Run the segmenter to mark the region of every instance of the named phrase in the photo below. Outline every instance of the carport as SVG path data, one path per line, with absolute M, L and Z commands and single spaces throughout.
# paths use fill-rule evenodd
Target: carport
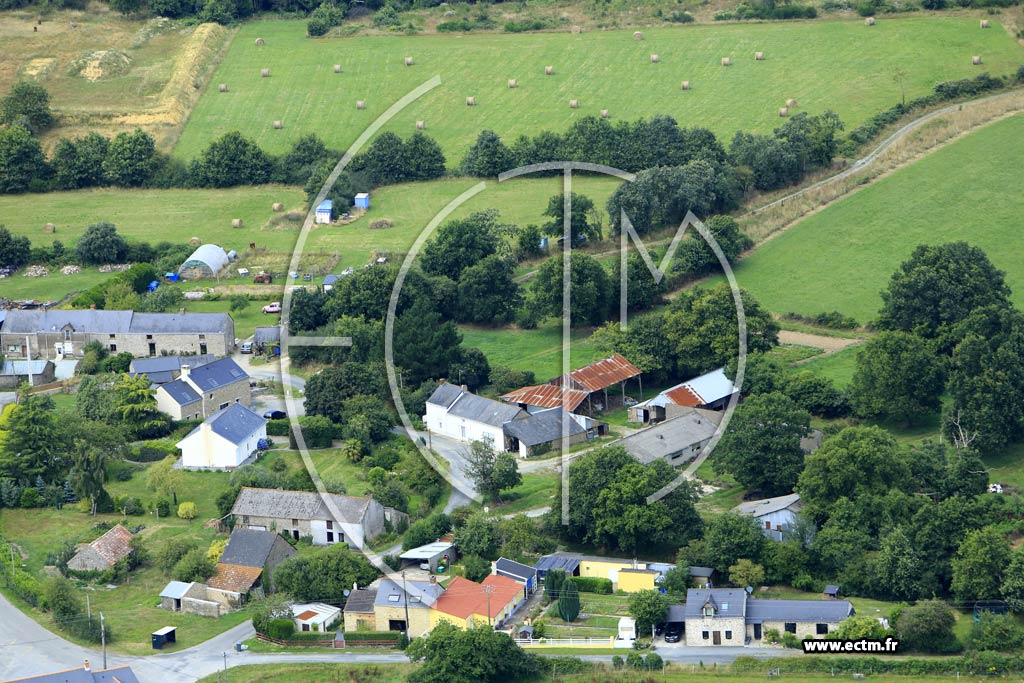
M 443 541 L 436 541 L 404 552 L 399 557 L 403 563 L 403 567 L 407 563 L 419 565 L 423 563 L 428 563 L 430 567 L 430 571 L 436 573 L 438 564 L 440 560 L 445 559 L 449 561 L 445 563 L 450 565 L 450 561 L 454 559 L 454 547 L 451 542 Z

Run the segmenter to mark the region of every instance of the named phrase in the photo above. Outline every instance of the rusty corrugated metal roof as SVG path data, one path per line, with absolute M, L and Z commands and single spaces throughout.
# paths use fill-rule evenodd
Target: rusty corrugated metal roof
M 605 389 L 626 380 L 640 375 L 642 372 L 620 354 L 614 354 L 607 358 L 599 360 L 569 373 L 571 383 L 588 392 L 593 392 Z
M 704 400 L 686 385 L 682 385 L 663 393 L 673 402 L 678 406 L 694 407 L 705 404 Z
M 507 402 L 547 408 L 557 408 L 563 406 L 563 391 L 560 386 L 553 384 L 540 385 L 524 387 L 513 392 L 504 395 L 500 397 Z M 565 389 L 565 408 L 572 412 L 587 399 L 588 392 L 576 389 Z

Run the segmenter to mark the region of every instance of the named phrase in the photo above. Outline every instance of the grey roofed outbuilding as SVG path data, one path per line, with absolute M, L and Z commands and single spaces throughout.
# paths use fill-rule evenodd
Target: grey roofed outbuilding
M 648 463 L 658 459 L 665 459 L 685 449 L 710 439 L 718 427 L 713 421 L 697 413 L 688 413 L 662 422 L 615 441 L 612 445 L 621 445 L 634 457 L 642 463 Z
M 240 491 L 232 510 L 233 515 L 260 517 L 278 519 L 326 520 L 334 518 L 318 493 L 312 492 L 244 487 Z M 369 497 L 355 497 L 336 494 L 328 494 L 343 518 L 335 521 L 357 524 L 361 522 L 371 501 Z
M 165 392 L 180 406 L 188 405 L 200 401 L 201 397 L 194 389 L 194 388 L 182 379 L 178 379 L 161 385 Z
M 87 671 L 82 667 L 23 678 L 15 679 L 6 683 L 139 683 L 138 679 L 129 666 L 121 666 L 108 669 Z
M 794 493 L 771 498 L 748 501 L 742 503 L 733 508 L 733 512 L 754 517 L 758 517 L 769 514 L 792 507 L 796 508 L 800 508 L 800 497 L 798 493 Z
M 268 421 L 239 403 L 232 403 L 226 408 L 219 410 L 208 417 L 204 422 L 208 424 L 214 433 L 237 445 L 243 443 L 259 430 L 266 425 Z M 202 427 L 197 427 L 190 432 L 189 437 Z
M 536 576 L 537 570 L 533 567 L 502 557 L 495 562 L 494 570 L 512 578 L 522 578 L 524 581 Z
M 501 427 L 507 423 L 526 416 L 526 412 L 517 406 L 479 396 L 463 390 L 447 410 L 450 415 L 490 425 L 496 427 Z
M 194 584 L 190 582 L 184 582 L 173 580 L 171 580 L 160 593 L 159 597 L 163 598 L 180 599 L 184 597 L 188 591 Z
M 555 554 L 551 554 L 540 558 L 532 567 L 539 572 L 547 572 L 560 569 L 571 575 L 577 570 L 581 562 L 582 556 L 575 556 Z
M 436 541 L 403 552 L 399 557 L 401 560 L 427 560 L 432 558 L 439 554 L 451 550 L 454 546 L 453 542 L 441 541 Z
M 357 589 L 350 592 L 345 604 L 344 613 L 361 613 L 359 614 L 373 613 L 374 609 L 374 605 L 377 593 L 377 589 Z
M 566 410 L 558 408 L 552 408 L 530 413 L 525 417 L 506 422 L 504 430 L 507 434 L 517 439 L 523 444 L 529 447 L 545 444 L 562 438 L 563 421 L 567 421 L 570 436 L 582 434 L 586 431 Z
M 748 599 L 746 605 L 747 613 L 745 618 L 754 623 L 761 621 L 813 622 L 820 623 L 836 623 L 854 614 L 855 610 L 850 602 L 843 600 L 796 600 Z
M 427 400 L 427 403 L 441 406 L 447 408 L 461 395 L 462 389 L 457 386 L 443 381 L 435 390 Z
M 278 540 L 287 544 L 278 534 L 273 532 L 248 529 L 236 529 L 231 533 L 226 546 L 219 560 L 220 563 L 261 568 L 265 566 L 266 562 Z
M 323 278 L 323 285 L 331 285 L 335 283 L 339 278 L 339 276 L 334 274 L 329 274 Z
M 233 328 L 233 321 L 228 313 L 132 313 L 129 332 L 134 333 L 178 334 L 191 333 L 224 334 Z
M 823 594 L 833 596 L 837 596 L 840 592 L 840 585 L 830 584 L 824 587 Z
M 422 581 L 405 581 L 410 598 L 408 602 L 408 608 L 428 608 L 434 604 L 439 597 L 443 594 L 444 590 L 439 584 Z M 405 593 L 401 584 L 390 579 L 385 578 L 380 581 L 375 598 L 374 606 L 391 607 L 405 607 Z
M 264 344 L 281 341 L 281 330 L 280 326 L 267 326 L 265 327 L 256 327 L 254 331 L 253 341 L 258 344 Z
M 36 309 L 32 310 L 13 310 L 9 312 L 3 330 L 5 334 L 50 334 L 59 332 L 69 324 L 75 333 L 106 334 L 155 334 L 204 333 L 215 334 L 227 332 L 234 324 L 227 313 L 137 313 L 130 310 L 84 310 Z
M 214 361 L 215 357 L 212 353 L 194 356 L 160 356 L 149 358 L 137 358 L 132 360 L 129 367 L 129 374 L 133 377 L 144 373 L 152 384 L 165 384 L 175 379 L 175 374 L 180 372 L 181 364 L 188 364 L 192 369 L 200 367 Z
M 711 589 L 688 589 L 685 607 L 685 618 L 699 618 L 703 616 L 704 606 L 709 603 L 713 606 L 718 617 L 745 617 L 744 610 L 748 597 L 745 591 L 741 589 L 729 589 L 715 588 Z
M 713 574 L 715 570 L 709 567 L 689 566 L 688 569 L 689 575 L 693 577 L 710 578 Z
M 47 360 L 32 360 L 30 361 L 4 361 L 0 366 L 0 375 L 26 376 L 30 374 L 35 375 L 43 373 L 46 369 L 48 364 L 52 366 L 52 362 Z
M 211 391 L 241 381 L 248 381 L 249 375 L 231 358 L 224 358 L 190 370 L 188 376 L 190 381 L 196 385 L 203 392 Z

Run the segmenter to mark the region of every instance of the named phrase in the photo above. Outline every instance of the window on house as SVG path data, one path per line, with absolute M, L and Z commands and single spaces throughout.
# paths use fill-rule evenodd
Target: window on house
M 20 351 L 20 347 L 16 344 L 9 344 L 7 348 L 8 353 L 17 353 Z
M 72 336 L 72 332 L 70 329 L 66 329 L 65 331 L 64 329 L 64 339 L 69 341 L 69 339 L 70 341 Z
M 727 640 L 731 640 L 732 638 L 732 631 L 730 630 L 726 630 L 725 633 L 725 639 Z
M 329 530 L 333 529 L 333 522 L 332 520 L 328 520 L 327 522 L 326 520 L 326 528 Z
M 109 348 L 110 352 L 116 352 L 117 350 L 117 345 L 113 343 L 111 343 L 110 345 L 109 343 Z
M 219 409 L 223 409 L 227 408 L 229 404 L 228 402 L 225 402 L 220 404 Z
M 703 611 L 704 617 L 711 617 L 715 616 L 715 609 L 709 605 L 704 607 Z
M 246 525 L 250 523 L 250 519 L 248 515 L 243 515 L 242 518 L 242 523 Z
M 334 541 L 334 534 L 332 531 L 328 531 L 326 535 L 328 544 L 329 543 L 333 543 Z
M 153 335 L 151 334 L 147 334 L 146 336 L 146 340 L 151 340 L 153 339 Z
M 786 622 L 784 625 L 784 631 L 795 634 L 796 632 L 796 622 Z
M 702 631 L 702 639 L 704 640 L 708 640 L 710 636 L 709 631 Z
M 109 334 L 109 339 L 115 339 L 115 334 Z
M 826 635 L 829 631 L 827 623 L 816 623 L 816 635 Z
M 206 335 L 204 334 L 199 334 L 198 337 L 201 341 L 206 339 Z
M 302 625 L 302 631 L 308 632 L 309 630 L 310 632 L 310 625 L 305 623 L 303 624 Z
M 298 523 L 298 521 L 297 519 L 293 519 L 291 520 L 291 524 L 293 527 L 297 527 Z

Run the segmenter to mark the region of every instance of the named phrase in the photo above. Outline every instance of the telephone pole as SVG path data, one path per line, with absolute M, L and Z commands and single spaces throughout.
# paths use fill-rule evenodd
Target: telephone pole
M 493 615 L 491 609 L 491 596 L 493 592 L 493 586 L 488 585 L 484 587 L 484 591 L 487 596 L 487 608 L 488 616 L 491 628 L 493 631 L 494 622 Z
M 101 611 L 99 614 L 100 618 L 101 632 L 102 660 L 103 658 L 103 669 L 106 670 L 107 668 L 106 644 L 105 633 L 105 619 L 104 615 Z
M 409 611 L 409 598 L 407 590 L 406 573 L 403 569 L 401 573 L 403 584 L 403 598 L 405 613 L 405 635 L 408 640 L 409 637 L 410 620 Z

